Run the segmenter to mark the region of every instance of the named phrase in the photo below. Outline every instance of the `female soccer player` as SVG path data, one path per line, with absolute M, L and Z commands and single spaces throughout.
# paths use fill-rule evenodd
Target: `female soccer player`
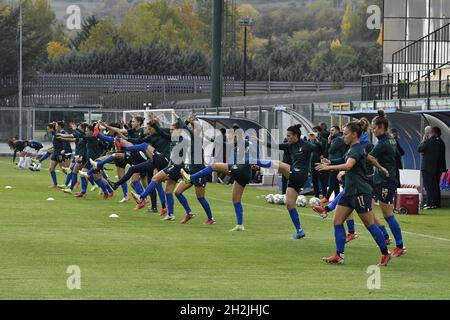
M 195 186 L 195 191 L 197 199 L 202 206 L 207 216 L 207 220 L 202 224 L 209 225 L 213 225 L 215 222 L 208 202 L 205 198 L 206 181 L 206 177 L 202 177 L 190 183 L 186 183 L 184 180 L 179 183 L 175 191 L 175 195 L 184 208 L 186 213 L 185 218 L 181 221 L 182 225 L 186 223 L 194 217 L 188 202 L 186 198 L 183 194 L 184 192 L 193 186 Z M 203 134 L 201 124 L 196 118 L 195 114 L 191 113 L 188 117 L 187 122 L 189 123 L 188 127 L 191 134 L 190 159 L 189 172 L 193 174 L 198 172 L 205 168 L 204 161 L 204 153 L 202 147 L 201 163 L 195 163 L 195 143 L 203 143 Z
M 397 257 L 406 253 L 407 251 L 403 244 L 402 234 L 400 226 L 393 213 L 394 207 L 394 199 L 397 187 L 397 166 L 396 159 L 398 151 L 395 139 L 388 134 L 389 122 L 385 115 L 383 110 L 378 110 L 378 116 L 372 120 L 373 132 L 377 136 L 378 142 L 368 156 L 368 161 L 375 167 L 373 177 L 374 195 L 376 200 L 378 200 L 384 217 L 390 228 L 394 236 L 396 243 L 396 247 L 392 253 L 392 257 Z
M 311 161 L 313 153 L 316 149 L 315 145 L 301 138 L 301 125 L 297 124 L 288 128 L 286 137 L 287 143 L 280 144 L 278 147 L 289 155 L 289 159 L 291 160 L 291 164 L 289 164 L 278 161 L 257 160 L 256 165 L 267 168 L 271 167 L 276 169 L 287 179 L 286 200 L 286 206 L 296 231 L 292 239 L 300 239 L 306 236 L 301 226 L 300 219 L 296 206 L 296 201 L 301 188 L 303 188 L 305 182 L 311 169 Z M 267 143 L 270 148 L 272 143 Z
M 136 201 L 138 205 L 142 203 L 147 196 L 162 182 L 166 181 L 165 192 L 168 211 L 166 217 L 162 220 L 171 221 L 175 220 L 174 211 L 174 205 L 173 192 L 177 181 L 181 178 L 180 171 L 185 164 L 178 161 L 174 161 L 174 159 L 182 160 L 184 157 L 184 150 L 181 148 L 178 155 L 177 152 L 178 148 L 177 145 L 182 142 L 182 130 L 187 128 L 181 119 L 177 116 L 177 121 L 171 125 L 170 131 L 172 136 L 170 161 L 166 168 L 157 172 L 157 174 L 153 176 L 152 180 L 143 193 L 140 194 L 132 192 L 132 196 Z M 127 151 L 133 151 L 146 150 L 150 147 L 146 144 L 139 145 L 123 148 Z M 173 140 L 177 137 L 178 137 L 178 142 Z M 153 161 L 156 165 L 155 158 Z
M 391 258 L 381 230 L 375 223 L 372 208 L 372 204 L 371 187 L 367 180 L 365 168 L 366 157 L 364 149 L 360 142 L 360 138 L 362 133 L 362 123 L 354 121 L 347 124 L 344 128 L 344 142 L 351 147 L 345 157 L 345 163 L 336 165 L 331 162 L 317 164 L 316 170 L 321 171 L 346 171 L 345 181 L 346 185 L 345 192 L 336 208 L 336 212 L 334 218 L 335 240 L 336 246 L 336 255 L 321 259 L 327 263 L 344 264 L 344 253 L 346 236 L 343 224 L 353 211 L 356 211 L 366 227 L 372 235 L 380 249 L 382 254 L 379 266 L 386 266 Z
M 181 174 L 185 183 L 188 184 L 193 184 L 201 178 L 208 176 L 214 171 L 226 175 L 231 176 L 234 180 L 232 188 L 232 200 L 237 221 L 237 225 L 229 231 L 244 231 L 245 229 L 243 223 L 243 208 L 241 202 L 242 196 L 246 185 L 250 182 L 251 176 L 251 165 L 249 162 L 249 143 L 242 133 L 241 129 L 235 126 L 235 134 L 228 134 L 227 140 L 229 144 L 233 144 L 233 151 L 229 163 L 214 163 L 193 174 L 188 174 L 182 168 Z M 245 159 L 237 159 L 240 154 L 245 155 Z M 243 146 L 244 150 L 240 150 Z

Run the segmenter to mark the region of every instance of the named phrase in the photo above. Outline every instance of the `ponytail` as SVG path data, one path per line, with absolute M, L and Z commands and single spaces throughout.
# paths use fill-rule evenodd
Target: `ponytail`
M 287 131 L 290 131 L 291 132 L 298 137 L 299 140 L 301 137 L 301 129 L 302 125 L 301 124 L 297 124 L 289 127 L 288 127 Z
M 375 117 L 372 121 L 372 125 L 377 126 L 383 126 L 385 130 L 388 130 L 389 126 L 389 121 L 385 115 L 385 114 L 384 110 L 378 110 L 378 116 Z

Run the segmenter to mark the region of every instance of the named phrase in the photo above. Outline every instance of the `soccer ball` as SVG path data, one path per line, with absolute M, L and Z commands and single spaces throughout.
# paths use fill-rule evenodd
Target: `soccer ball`
M 266 195 L 265 200 L 266 198 L 267 203 L 274 203 L 274 196 L 273 194 L 270 194 Z
M 275 194 L 277 195 L 274 195 L 274 203 L 277 204 L 282 205 L 284 201 L 283 195 L 279 194 Z
M 306 197 L 304 195 L 300 195 L 297 197 L 296 204 L 297 206 L 301 207 L 305 207 L 307 202 Z
M 309 204 L 311 207 L 315 205 L 317 206 L 321 204 L 321 203 L 320 199 L 316 197 L 312 197 L 311 199 L 310 197 Z

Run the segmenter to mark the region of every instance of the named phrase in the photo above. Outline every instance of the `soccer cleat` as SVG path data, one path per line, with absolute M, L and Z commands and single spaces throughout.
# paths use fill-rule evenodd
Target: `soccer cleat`
M 47 187 L 50 189 L 56 189 L 59 187 L 56 185 L 51 185 Z
M 245 231 L 245 229 L 243 225 L 236 225 L 235 227 L 229 230 L 230 231 Z
M 323 261 L 330 264 L 340 264 L 340 265 L 344 264 L 344 254 L 340 254 L 336 253 L 336 255 L 328 257 L 326 257 L 322 258 L 322 262 Z
M 131 194 L 133 198 L 136 202 L 138 204 L 142 202 L 143 200 L 140 196 L 140 194 L 136 193 L 133 191 L 132 190 Z
M 98 169 L 97 164 L 97 162 L 91 159 L 89 159 L 90 163 L 94 169 Z
M 313 205 L 312 207 L 313 211 L 314 211 L 319 214 L 319 216 L 323 218 L 323 219 L 327 218 L 328 214 L 328 213 L 325 208 L 319 205 Z
M 129 202 L 130 198 L 128 195 L 126 196 L 125 196 L 118 202 L 121 203 Z
M 407 249 L 405 247 L 401 248 L 396 247 L 391 255 L 391 257 L 398 257 L 407 253 Z
M 354 233 L 347 233 L 345 243 L 351 242 L 352 241 L 358 238 L 358 234 L 356 232 Z
M 134 209 L 135 210 L 139 210 L 145 207 L 147 202 L 147 200 L 146 199 L 142 199 L 144 200 L 140 202 L 136 204 L 136 205 Z
M 186 224 L 187 222 L 195 217 L 195 214 L 191 213 L 187 214 L 186 214 L 182 221 L 179 223 L 183 224 Z
M 86 197 L 86 193 L 80 192 L 78 192 L 74 194 L 75 197 L 80 198 L 84 198 Z
M 184 182 L 188 184 L 190 184 L 190 174 L 186 173 L 184 169 L 182 169 L 181 168 L 180 173 L 182 177 Z
M 112 198 L 114 196 L 114 192 L 111 192 L 107 194 L 109 198 Z
M 27 168 L 31 171 L 35 171 L 35 170 L 34 166 L 31 166 Z
M 328 199 L 324 197 L 323 199 L 322 197 L 321 201 L 320 199 L 321 203 L 325 204 L 329 202 L 329 200 Z
M 388 254 L 382 255 L 381 257 L 380 264 L 379 262 L 378 266 L 387 266 L 391 258 L 391 254 L 389 252 Z
M 65 189 L 69 187 L 66 185 L 57 185 L 57 188 L 61 189 Z
M 65 188 L 67 189 L 62 189 L 63 192 L 68 194 L 72 194 L 72 190 L 69 188 Z
M 71 169 L 66 167 L 61 167 L 61 171 L 65 174 L 67 175 L 69 170 Z
M 159 216 L 163 216 L 167 214 L 168 213 L 168 209 L 166 208 L 162 208 L 160 211 Z
M 98 189 L 98 187 L 95 183 L 90 189 L 91 192 L 93 192 Z M 81 175 L 81 172 L 80 173 Z
M 216 223 L 214 219 L 212 218 L 210 219 L 208 219 L 204 222 L 202 223 L 205 225 L 214 225 Z
M 109 195 L 110 194 L 106 193 L 104 194 L 103 195 L 103 200 L 105 200 L 109 199 Z
M 295 233 L 292 237 L 291 239 L 295 240 L 303 238 L 306 236 L 305 232 L 301 229 Z
M 385 241 L 386 245 L 389 245 L 394 241 L 390 238 L 386 238 Z
M 158 210 L 155 206 L 154 208 L 150 207 L 148 208 L 148 212 L 155 213 L 159 212 L 158 211 Z
M 32 162 L 36 164 L 39 164 L 39 162 L 40 164 L 39 159 L 32 158 L 31 161 Z
M 173 214 L 171 215 L 167 214 L 163 219 L 160 220 L 167 221 L 173 221 L 175 220 L 175 216 Z

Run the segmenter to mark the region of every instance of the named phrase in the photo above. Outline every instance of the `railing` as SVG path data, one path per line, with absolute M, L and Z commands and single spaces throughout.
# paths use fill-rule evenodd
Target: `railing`
M 450 23 L 440 28 L 397 51 L 392 54 L 392 72 L 400 74 L 404 73 L 401 78 L 410 82 L 418 81 L 422 78 L 427 76 L 430 72 L 450 63 Z M 409 78 L 410 75 L 414 75 L 414 78 Z
M 40 74 L 33 80 L 24 82 L 23 91 L 23 100 L 24 106 L 44 105 L 71 105 L 75 106 L 92 105 L 101 105 L 107 108 L 114 108 L 131 109 L 150 103 L 156 105 L 162 102 L 200 98 L 207 98 L 211 91 L 211 82 L 210 77 L 170 76 L 122 75 L 109 75 L 87 74 L 82 75 L 64 74 Z M 360 88 L 360 83 L 351 82 L 345 83 L 321 82 L 247 82 L 247 91 L 256 94 L 306 92 L 314 92 L 344 88 Z M 17 79 L 11 77 L 0 81 L 0 106 L 17 106 Z M 243 82 L 227 78 L 224 82 L 224 96 L 239 95 L 243 90 Z
M 377 100 L 400 99 L 420 98 L 441 97 L 450 97 L 450 68 L 440 68 L 433 70 L 418 70 L 406 72 L 405 71 L 380 74 L 363 75 L 361 85 L 362 91 L 361 96 L 362 100 Z

